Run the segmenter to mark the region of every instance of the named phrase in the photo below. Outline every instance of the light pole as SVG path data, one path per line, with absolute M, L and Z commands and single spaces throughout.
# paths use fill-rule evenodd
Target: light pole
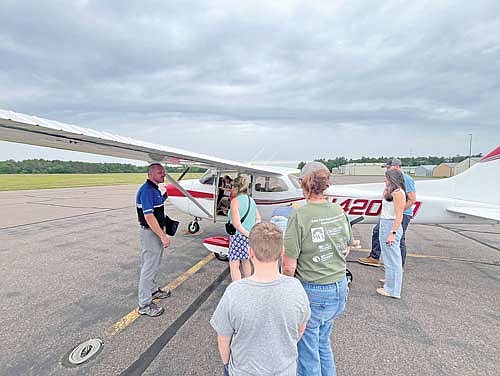
M 471 158 L 472 142 L 472 133 L 468 133 L 469 138 L 470 136 L 469 143 L 469 161 L 468 166 L 470 169 L 471 165 Z

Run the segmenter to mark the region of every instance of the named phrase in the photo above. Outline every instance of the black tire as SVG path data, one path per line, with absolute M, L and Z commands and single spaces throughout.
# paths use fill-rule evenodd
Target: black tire
M 197 221 L 193 221 L 191 222 L 190 222 L 187 229 L 190 234 L 194 234 L 198 232 L 200 229 L 199 223 Z
M 351 272 L 349 272 L 351 271 L 347 269 L 346 272 L 346 277 L 349 285 L 350 284 L 351 284 L 353 280 L 353 276 Z
M 214 254 L 217 260 L 225 262 L 228 262 L 229 260 L 228 256 L 227 255 L 223 255 L 219 253 L 215 252 L 214 253 Z

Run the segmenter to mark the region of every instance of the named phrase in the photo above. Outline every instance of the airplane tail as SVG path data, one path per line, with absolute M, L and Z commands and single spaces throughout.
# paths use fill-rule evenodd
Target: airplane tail
M 447 211 L 500 221 L 500 194 L 498 193 L 500 184 L 500 145 L 498 147 L 483 157 L 480 161 L 470 168 L 462 173 L 446 179 L 421 181 L 417 182 L 417 200 L 419 195 L 427 195 L 438 196 L 453 200 L 454 204 L 446 209 Z
M 483 157 L 480 161 L 470 168 L 462 173 L 442 181 L 445 185 L 449 185 L 450 191 L 450 198 L 485 203 L 496 204 L 500 204 L 500 196 L 499 192 L 500 182 L 500 145 L 498 147 Z
M 433 180 L 425 180 L 417 182 L 417 201 L 419 196 L 440 197 L 447 199 L 450 203 L 445 207 L 446 211 L 460 215 L 470 216 L 495 221 L 500 221 L 500 196 L 497 189 L 500 185 L 500 145 L 497 148 L 483 157 L 480 161 L 470 168 L 462 173 L 447 179 Z

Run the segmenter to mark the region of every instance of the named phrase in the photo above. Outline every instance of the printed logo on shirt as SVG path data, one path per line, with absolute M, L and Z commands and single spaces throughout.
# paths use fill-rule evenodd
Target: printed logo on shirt
M 328 260 L 334 257 L 334 254 L 332 253 L 328 253 L 320 256 L 316 256 L 312 257 L 312 261 L 316 263 L 321 262 L 327 261 Z
M 311 228 L 312 240 L 313 243 L 317 243 L 324 242 L 325 240 L 325 233 L 323 227 L 317 227 L 315 228 Z
M 342 232 L 346 230 L 344 230 L 340 227 L 336 227 L 332 228 L 328 228 L 327 230 L 327 233 L 328 235 L 333 237 L 338 235 L 339 234 L 344 233 Z
M 324 252 L 332 250 L 333 247 L 331 243 L 324 243 L 326 244 L 322 244 L 318 245 L 318 249 L 320 252 Z

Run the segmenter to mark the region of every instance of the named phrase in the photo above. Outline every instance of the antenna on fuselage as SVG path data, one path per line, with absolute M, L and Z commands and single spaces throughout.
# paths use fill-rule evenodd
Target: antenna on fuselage
M 256 158 L 264 152 L 265 148 L 264 147 L 260 149 L 253 157 L 248 163 L 249 164 L 253 164 L 251 163 L 255 162 Z

